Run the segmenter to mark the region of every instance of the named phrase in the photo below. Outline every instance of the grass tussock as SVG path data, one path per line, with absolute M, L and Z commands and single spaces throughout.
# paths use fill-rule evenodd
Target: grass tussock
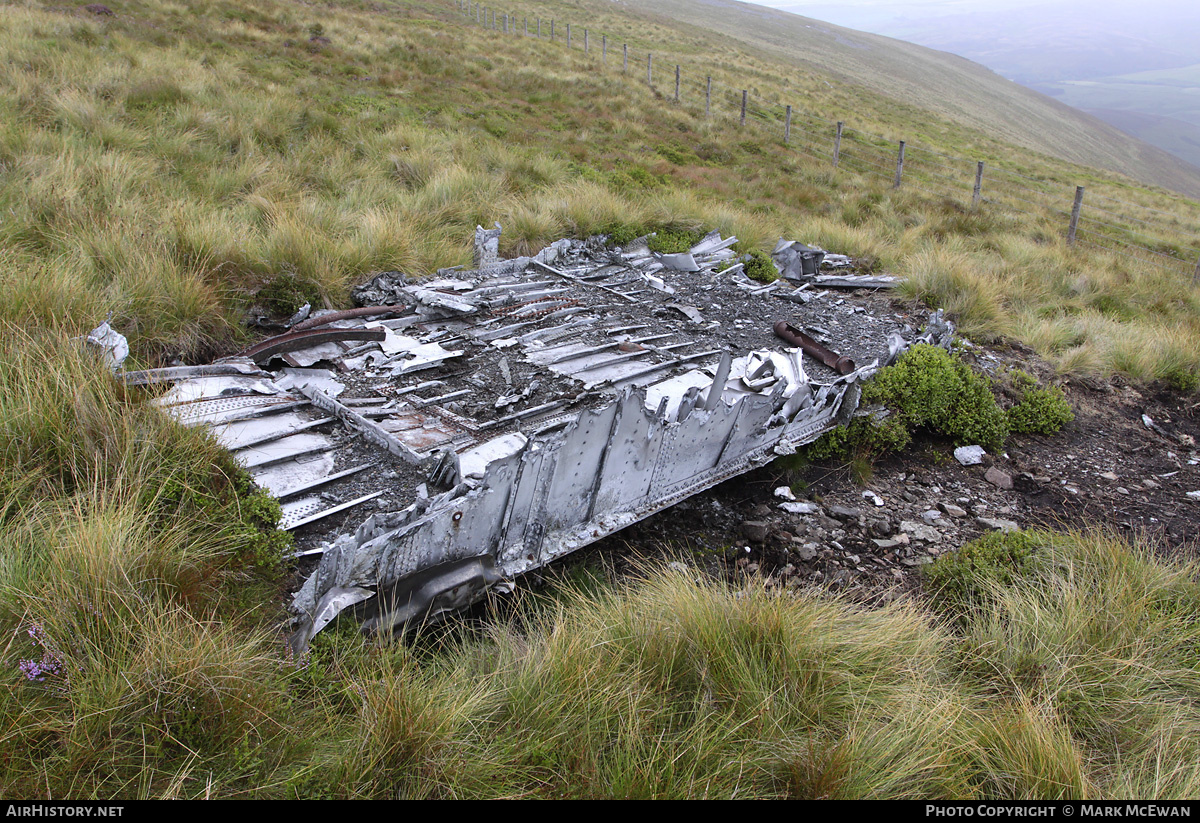
M 513 797 L 877 797 L 1010 798 L 1187 797 L 1197 789 L 1190 730 L 1196 728 L 1195 619 L 1200 606 L 1194 566 L 1164 562 L 1119 540 L 1098 534 L 1018 535 L 1025 563 L 995 566 L 996 546 L 946 571 L 929 604 L 905 603 L 870 611 L 822 596 L 772 593 L 754 585 L 737 591 L 675 571 L 652 571 L 647 579 L 626 588 L 567 584 L 550 603 L 528 604 L 482 633 L 390 650 L 368 649 L 345 632 L 318 639 L 311 662 L 330 701 L 325 721 L 366 746 L 336 745 L 325 753 L 329 779 L 318 792 L 333 796 Z

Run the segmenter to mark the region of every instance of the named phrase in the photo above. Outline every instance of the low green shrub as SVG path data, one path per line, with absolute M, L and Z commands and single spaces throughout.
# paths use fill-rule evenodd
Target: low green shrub
M 1005 533 L 992 532 L 964 545 L 957 551 L 942 556 L 924 571 L 928 589 L 937 607 L 957 614 L 988 597 L 992 586 L 1010 584 L 1024 576 L 1028 571 L 1034 551 L 1038 545 L 1036 537 L 1029 532 L 1018 531 Z
M 747 276 L 754 280 L 765 283 L 769 283 L 779 278 L 778 271 L 769 255 L 760 251 L 750 252 L 749 259 L 745 262 L 744 270 Z
M 1030 433 L 1053 434 L 1074 419 L 1074 415 L 1060 388 L 1056 387 L 1030 389 L 1021 402 L 1009 410 L 1008 414 L 1011 431 L 1019 433 Z
M 653 251 L 666 254 L 686 252 L 704 237 L 704 232 L 673 228 L 661 228 L 656 231 L 654 236 L 649 241 L 649 248 Z
M 632 224 L 620 222 L 614 222 L 602 227 L 601 233 L 608 237 L 608 243 L 613 246 L 623 247 L 639 237 L 650 235 L 647 246 L 653 251 L 666 254 L 685 252 L 705 237 L 703 231 L 685 229 L 676 227 L 646 224 Z
M 1007 412 L 997 404 L 990 378 L 971 369 L 963 360 L 938 347 L 922 344 L 913 347 L 892 366 L 880 370 L 872 382 L 863 387 L 862 404 L 880 404 L 888 409 L 887 417 L 863 416 L 836 428 L 800 450 L 795 457 L 778 463 L 777 468 L 790 472 L 812 462 L 830 459 L 861 460 L 906 449 L 919 430 L 950 439 L 958 445 L 980 444 L 994 452 L 1000 451 L 1009 432 L 1054 434 L 1075 417 L 1060 387 L 1039 386 L 1035 378 L 1020 369 L 1005 373 L 1002 389 L 1017 401 Z
M 1033 376 L 1023 370 L 1017 369 L 1004 373 L 1001 380 L 1006 393 L 1015 398 L 1016 402 L 1007 412 L 1011 432 L 1026 433 L 1054 434 L 1074 419 L 1074 414 L 1061 388 L 1054 386 L 1040 386 Z
M 863 390 L 863 403 L 881 403 L 894 411 L 900 421 L 911 430 L 924 429 L 948 437 L 958 445 L 979 444 L 993 451 L 1000 451 L 1009 432 L 1008 417 L 995 401 L 988 378 L 975 372 L 962 360 L 935 346 L 920 344 L 912 348 L 892 366 L 881 370 Z

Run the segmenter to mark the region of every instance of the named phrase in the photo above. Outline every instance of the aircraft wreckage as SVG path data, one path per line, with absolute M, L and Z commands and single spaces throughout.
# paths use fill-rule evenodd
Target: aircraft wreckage
M 500 261 L 495 254 L 498 230 L 478 230 L 474 270 L 442 270 L 433 278 L 413 283 L 397 272 L 381 274 L 355 291 L 359 309 L 296 315 L 286 332 L 214 364 L 125 374 L 129 384 L 170 383 L 156 402 L 186 425 L 206 425 L 283 507 L 283 527 L 295 531 L 301 555 L 320 555 L 315 569 L 294 597 L 293 648 L 298 652 L 341 611 L 352 608 L 366 631 L 393 632 L 414 618 L 459 608 L 481 599 L 485 591 L 812 441 L 857 412 L 860 384 L 918 340 L 948 346 L 953 327 L 934 314 L 919 335 L 898 315 L 875 317 L 830 288 L 887 287 L 892 279 L 821 273 L 821 251 L 781 240 L 773 258 L 785 278 L 766 285 L 746 278 L 732 244 L 713 232 L 685 254 L 654 254 L 643 237 L 622 249 L 607 248 L 600 238 L 558 241 L 532 257 Z

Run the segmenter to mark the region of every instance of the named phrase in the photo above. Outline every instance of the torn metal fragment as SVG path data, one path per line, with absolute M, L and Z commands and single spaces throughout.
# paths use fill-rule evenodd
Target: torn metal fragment
M 110 326 L 111 312 L 109 319 L 99 325 L 87 335 L 86 342 L 98 350 L 109 367 L 115 371 L 119 370 L 130 353 L 128 342 L 125 337 Z
M 816 276 L 826 252 L 822 249 L 806 245 L 798 241 L 788 241 L 780 239 L 771 256 L 777 270 L 782 277 L 790 281 L 803 282 L 809 280 Z
M 889 275 L 831 275 L 819 274 L 810 280 L 814 285 L 833 288 L 839 288 L 856 289 L 860 288 L 877 289 L 895 288 L 900 282 L 900 278 Z
M 366 317 L 381 317 L 400 313 L 406 309 L 402 306 L 366 306 L 364 307 L 324 313 L 298 322 L 291 326 L 291 331 L 300 331 L 323 326 L 336 322 Z

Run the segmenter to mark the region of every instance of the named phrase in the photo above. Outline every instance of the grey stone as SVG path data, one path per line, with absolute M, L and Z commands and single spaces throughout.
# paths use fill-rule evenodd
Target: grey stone
M 900 525 L 902 532 L 907 533 L 911 539 L 923 542 L 939 542 L 943 536 L 936 528 L 913 521 L 902 521 Z
M 1009 474 L 993 466 L 988 469 L 985 475 L 985 480 L 1000 489 L 1009 490 L 1013 489 L 1013 479 Z
M 1019 524 L 1014 521 L 1010 520 L 995 518 L 977 517 L 976 522 L 981 526 L 988 529 L 1006 532 L 1016 531 L 1020 529 Z
M 819 547 L 815 542 L 809 542 L 793 549 L 793 553 L 802 561 L 811 561 L 817 556 Z
M 752 542 L 760 543 L 765 541 L 767 537 L 769 529 L 769 524 L 764 521 L 746 521 L 742 523 L 742 531 L 746 538 Z
M 920 541 L 928 543 L 934 543 L 939 542 L 942 538 L 942 534 L 936 529 L 931 526 L 922 525 L 910 533 L 911 538 Z
M 967 517 L 967 511 L 957 505 L 942 502 L 938 505 L 939 509 L 948 516 L 956 518 Z
M 861 515 L 859 510 L 851 507 L 836 505 L 832 505 L 827 508 L 828 514 L 832 517 L 842 521 L 853 520 L 857 520 Z
M 974 445 L 958 447 L 954 451 L 954 456 L 957 461 L 964 466 L 982 464 L 982 459 L 986 452 L 981 446 Z
M 842 523 L 829 517 L 824 512 L 819 512 L 812 518 L 817 528 L 829 531 L 840 529 Z
M 868 525 L 868 530 L 871 535 L 883 538 L 891 536 L 894 531 L 894 527 L 891 521 L 883 518 L 872 518 Z

